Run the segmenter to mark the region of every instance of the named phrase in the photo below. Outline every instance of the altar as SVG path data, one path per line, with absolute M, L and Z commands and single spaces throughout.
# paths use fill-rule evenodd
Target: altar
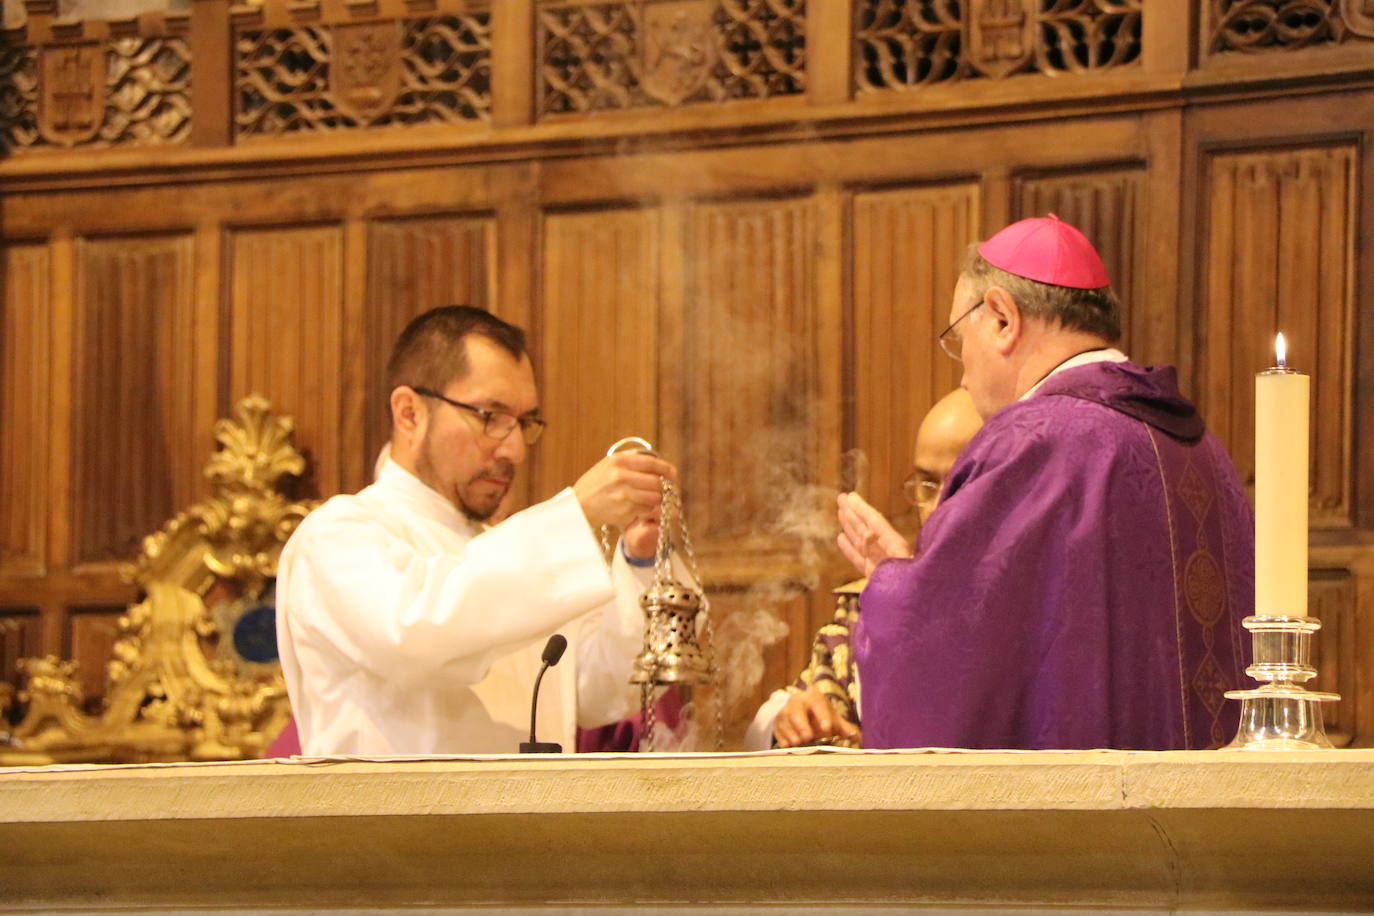
M 201 764 L 11 768 L 0 775 L 0 901 L 7 911 L 342 911 L 625 908 L 638 910 L 873 907 L 922 913 L 995 906 L 1000 913 L 1086 908 L 1096 911 L 1370 911 L 1374 900 L 1374 749 L 1299 752 L 823 752 L 677 756 L 663 755 Z

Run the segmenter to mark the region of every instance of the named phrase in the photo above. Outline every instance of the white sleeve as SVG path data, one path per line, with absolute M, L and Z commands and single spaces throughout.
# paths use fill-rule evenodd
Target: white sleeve
M 445 677 L 464 683 L 480 682 L 494 658 L 551 632 L 612 598 L 612 582 L 592 532 L 570 488 L 516 515 L 471 539 L 460 553 L 426 553 L 360 510 L 350 508 L 305 520 L 283 557 L 278 599 L 293 628 L 304 629 L 340 656 L 390 679 L 424 679 L 443 668 Z
M 747 751 L 767 750 L 773 748 L 773 739 L 774 725 L 778 716 L 794 692 L 784 688 L 774 691 L 760 707 L 746 731 L 742 748 Z
M 583 622 L 577 646 L 578 656 L 577 683 L 577 726 L 590 729 L 621 720 L 639 711 L 640 687 L 629 682 L 633 660 L 643 647 L 644 615 L 639 604 L 640 595 L 652 583 L 653 567 L 637 568 L 627 564 L 617 544 L 612 565 L 612 579 L 615 591 L 615 597 Z

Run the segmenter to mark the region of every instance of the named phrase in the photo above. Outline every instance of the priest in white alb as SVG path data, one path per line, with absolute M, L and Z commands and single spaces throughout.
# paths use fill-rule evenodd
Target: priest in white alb
M 539 738 L 574 748 L 576 729 L 618 720 L 638 709 L 639 690 L 628 682 L 632 659 L 642 646 L 643 618 L 637 599 L 651 580 L 662 478 L 677 479 L 674 466 L 645 453 L 618 453 L 602 460 L 557 495 L 493 525 L 488 524 L 544 425 L 523 332 L 480 309 L 450 305 L 427 312 L 410 322 L 395 344 L 386 375 L 393 427 L 390 449 L 374 484 L 356 494 L 335 496 L 305 519 L 280 555 L 278 591 L 278 648 L 304 755 L 312 756 L 513 753 L 529 734 L 531 693 L 547 637 L 558 631 L 570 641 L 562 662 L 542 681 L 538 723 Z M 604 524 L 625 531 L 608 566 L 596 533 Z

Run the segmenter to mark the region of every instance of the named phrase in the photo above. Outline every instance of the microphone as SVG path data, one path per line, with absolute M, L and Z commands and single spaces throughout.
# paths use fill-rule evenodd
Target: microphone
M 534 753 L 562 753 L 562 745 L 555 742 L 537 742 L 536 737 L 536 721 L 537 703 L 540 685 L 545 672 L 560 661 L 567 647 L 567 640 L 563 635 L 555 633 L 548 639 L 542 654 L 543 664 L 535 682 L 532 696 L 530 738 L 528 742 L 522 742 L 519 749 L 521 754 Z

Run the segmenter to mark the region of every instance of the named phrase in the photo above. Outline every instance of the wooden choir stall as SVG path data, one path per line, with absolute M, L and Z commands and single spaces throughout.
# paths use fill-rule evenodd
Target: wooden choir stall
M 27 0 L 4 4 L 0 49 L 0 900 L 0 910 L 23 912 L 752 907 L 1145 911 L 1369 911 L 1374 902 L 1374 498 L 1374 325 L 1368 304 L 1374 260 L 1374 3 L 1362 0 Z M 1141 363 L 1169 363 L 1252 487 L 1256 417 L 1251 385 L 1281 328 L 1312 377 L 1307 598 L 1322 626 L 1312 648 L 1332 751 L 737 752 L 753 711 L 801 668 L 852 570 L 835 548 L 834 493 L 855 488 L 909 536 L 919 522 L 903 496 L 918 418 L 961 377 L 937 349 L 964 249 L 1012 220 L 1052 212 L 1080 227 L 1100 250 L 1124 304 L 1124 349 Z M 522 470 L 508 510 L 551 497 L 623 437 L 644 436 L 674 462 L 714 618 L 724 753 L 367 761 L 261 760 L 290 715 L 272 628 L 280 546 L 319 501 L 366 486 L 390 426 L 382 378 L 390 344 L 411 316 L 448 302 L 477 305 L 527 329 L 549 430 Z

